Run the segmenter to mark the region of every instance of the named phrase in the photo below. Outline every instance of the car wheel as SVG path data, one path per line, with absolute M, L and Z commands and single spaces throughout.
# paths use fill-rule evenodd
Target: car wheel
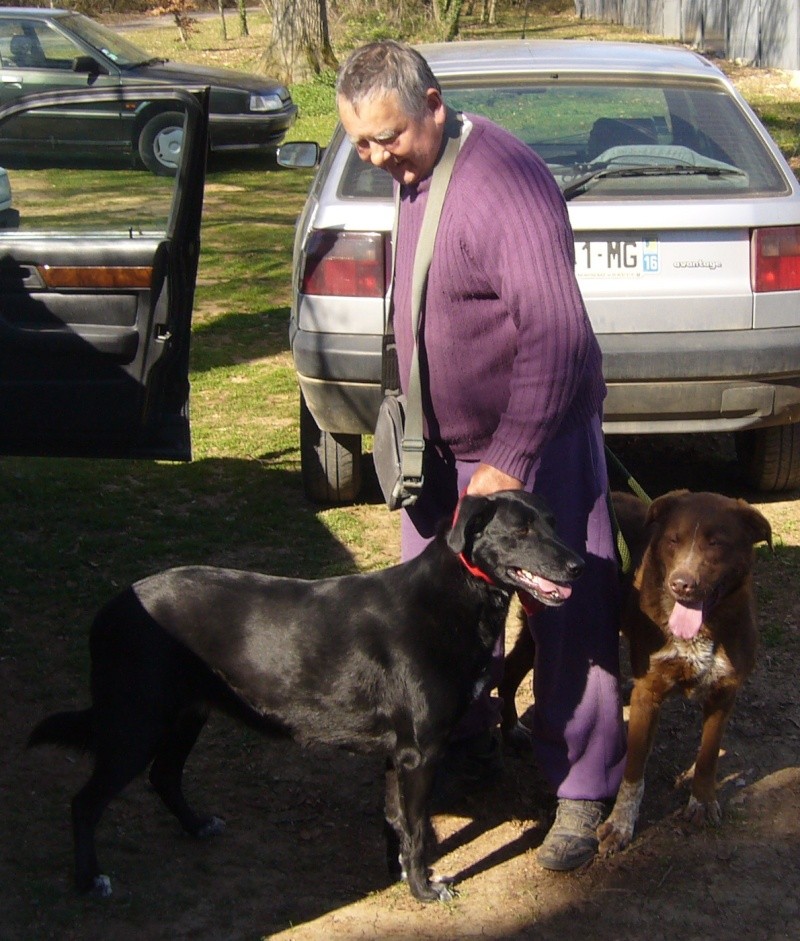
M 800 488 L 800 422 L 736 433 L 735 439 L 737 456 L 747 483 L 757 489 L 767 492 L 775 492 Z
M 354 434 L 335 434 L 321 430 L 316 423 L 302 395 L 300 399 L 300 441 L 302 481 L 305 493 L 312 501 L 320 503 L 351 503 L 358 495 L 361 485 L 361 436 Z
M 163 112 L 154 116 L 143 126 L 138 139 L 138 153 L 146 168 L 158 175 L 167 176 L 175 175 L 180 159 L 183 137 L 183 129 L 184 119 L 182 114 L 175 112 Z

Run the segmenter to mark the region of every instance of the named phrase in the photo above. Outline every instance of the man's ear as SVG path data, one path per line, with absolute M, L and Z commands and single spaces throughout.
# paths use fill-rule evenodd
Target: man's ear
M 440 91 L 434 88 L 429 88 L 426 92 L 426 105 L 429 111 L 432 115 L 436 124 L 443 127 L 445 123 L 447 114 L 446 106 Z

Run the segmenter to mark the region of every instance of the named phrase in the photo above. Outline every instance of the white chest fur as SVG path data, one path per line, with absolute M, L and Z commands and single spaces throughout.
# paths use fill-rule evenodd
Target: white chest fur
M 702 699 L 710 689 L 734 672 L 732 664 L 723 650 L 717 646 L 707 633 L 702 632 L 690 640 L 672 637 L 666 645 L 650 657 L 651 669 L 670 662 L 679 661 L 685 668 L 686 679 L 689 684 L 686 690 L 687 694 Z

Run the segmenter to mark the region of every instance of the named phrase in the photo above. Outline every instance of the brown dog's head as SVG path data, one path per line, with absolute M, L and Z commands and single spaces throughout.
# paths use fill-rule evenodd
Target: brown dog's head
M 651 534 L 648 552 L 663 574 L 664 588 L 676 603 L 670 621 L 670 628 L 679 637 L 690 638 L 698 632 L 704 614 L 746 579 L 752 566 L 754 545 L 763 541 L 772 546 L 770 524 L 760 512 L 744 501 L 709 492 L 694 493 L 682 490 L 671 492 L 655 500 L 648 510 L 647 521 Z

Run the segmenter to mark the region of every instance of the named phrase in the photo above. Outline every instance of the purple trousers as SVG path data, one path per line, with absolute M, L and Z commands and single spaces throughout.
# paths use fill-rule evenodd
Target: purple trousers
M 572 596 L 561 608 L 545 608 L 527 620 L 537 646 L 533 681 L 534 703 L 532 725 L 534 754 L 546 779 L 558 798 L 600 800 L 615 797 L 621 780 L 625 755 L 625 740 L 619 685 L 619 588 L 612 529 L 606 500 L 607 473 L 600 418 L 561 434 L 549 443 L 524 486 L 545 498 L 555 515 L 559 536 L 586 560 L 585 572 L 573 586 Z M 404 560 L 414 557 L 431 541 L 442 518 L 452 516 L 458 499 L 477 466 L 475 462 L 456 461 L 429 447 L 425 458 L 425 484 L 418 502 L 401 516 L 401 553 Z M 498 724 L 500 703 L 487 692 L 475 701 L 453 736 L 461 739 Z M 505 642 L 502 637 L 494 652 L 493 679 L 495 686 L 501 677 Z

